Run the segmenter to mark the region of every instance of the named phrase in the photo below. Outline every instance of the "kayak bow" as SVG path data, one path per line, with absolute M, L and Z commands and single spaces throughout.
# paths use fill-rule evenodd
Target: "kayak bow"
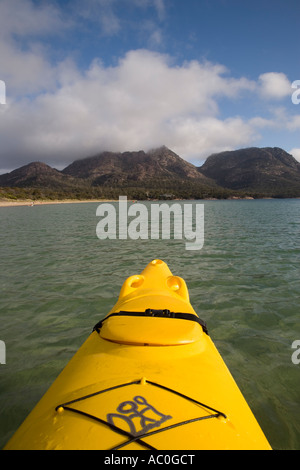
M 268 442 L 238 387 L 209 336 L 205 322 L 199 318 L 190 303 L 188 290 L 184 279 L 172 275 L 166 263 L 160 260 L 152 260 L 141 274 L 129 277 L 123 285 L 117 302 L 107 316 L 96 324 L 91 334 L 32 411 L 8 443 L 4 449 L 162 449 L 166 450 L 197 449 L 271 449 Z

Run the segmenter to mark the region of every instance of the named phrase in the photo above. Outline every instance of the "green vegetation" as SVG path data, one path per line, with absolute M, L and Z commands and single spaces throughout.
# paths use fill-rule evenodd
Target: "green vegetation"
M 186 183 L 180 182 L 176 184 L 157 184 L 156 187 L 151 187 L 127 185 L 114 186 L 110 185 L 106 186 L 90 186 L 86 188 L 80 188 L 60 190 L 38 187 L 28 187 L 24 188 L 16 187 L 0 187 L 0 199 L 13 201 L 20 200 L 28 200 L 33 201 L 50 200 L 48 201 L 69 199 L 74 200 L 90 200 L 109 199 L 116 200 L 122 195 L 134 200 L 171 200 L 178 199 L 182 200 L 242 198 L 251 197 L 255 198 L 272 197 L 293 197 L 293 190 L 290 194 L 285 191 L 281 193 L 277 190 L 276 192 L 250 191 L 238 191 L 223 189 L 218 187 L 214 188 L 205 187 L 193 182 Z

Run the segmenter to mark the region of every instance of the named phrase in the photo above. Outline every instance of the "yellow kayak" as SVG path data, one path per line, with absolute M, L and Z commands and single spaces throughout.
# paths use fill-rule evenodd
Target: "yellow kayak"
M 123 285 L 117 303 L 104 319 L 99 321 L 87 339 L 7 444 L 4 449 L 69 449 L 139 450 L 256 449 L 267 449 L 271 448 L 258 423 L 208 334 L 205 322 L 199 318 L 190 303 L 188 290 L 184 279 L 172 275 L 166 263 L 160 260 L 152 260 L 140 275 L 130 276 Z

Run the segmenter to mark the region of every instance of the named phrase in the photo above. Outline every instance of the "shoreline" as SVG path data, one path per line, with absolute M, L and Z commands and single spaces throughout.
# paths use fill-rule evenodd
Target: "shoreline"
M 93 199 L 81 200 L 73 199 L 51 200 L 29 200 L 31 199 L 25 200 L 10 200 L 0 199 L 0 207 L 9 207 L 26 206 L 30 207 L 42 205 L 64 204 L 85 203 L 97 203 L 114 202 L 118 202 L 118 199 Z M 251 200 L 255 198 L 251 197 L 247 197 L 241 198 L 232 196 L 232 198 L 228 198 L 228 200 L 233 200 L 240 199 Z M 213 198 L 206 198 L 200 200 L 217 200 L 219 199 Z M 170 201 L 177 201 L 182 199 L 167 200 Z M 136 199 L 132 201 L 137 202 Z M 153 200 L 154 202 L 158 200 Z M 130 202 L 130 200 L 127 201 Z
M 25 206 L 32 207 L 42 205 L 67 204 L 97 203 L 114 202 L 118 202 L 118 199 L 91 199 L 81 200 L 73 199 L 51 200 L 36 200 L 34 201 L 29 199 L 27 200 L 10 200 L 0 199 L 0 207 L 12 207 Z M 233 196 L 225 199 L 211 198 L 206 198 L 197 201 L 207 201 L 230 200 L 269 200 L 276 199 L 278 198 L 268 197 L 255 198 L 250 196 L 240 197 Z M 286 198 L 289 199 L 300 199 L 298 196 L 293 198 Z M 182 199 L 167 200 L 170 201 L 177 201 Z M 157 202 L 159 200 L 153 200 L 153 202 Z M 135 199 L 131 202 L 137 202 Z M 128 202 L 132 201 L 129 198 Z
M 34 201 L 30 200 L 17 200 L 13 201 L 9 200 L 0 200 L 0 207 L 7 207 L 26 206 L 33 207 L 31 206 L 48 205 L 52 204 L 85 203 L 90 203 L 113 202 L 114 200 L 105 199 L 87 200 L 65 199 L 63 200 L 38 200 Z

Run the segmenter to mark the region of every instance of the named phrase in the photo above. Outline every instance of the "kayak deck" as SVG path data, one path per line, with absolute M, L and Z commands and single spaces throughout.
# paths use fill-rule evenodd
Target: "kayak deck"
M 116 304 L 106 317 L 97 324 L 91 334 L 11 439 L 7 445 L 7 449 L 150 449 L 177 450 L 192 449 L 270 449 L 269 444 L 244 398 L 207 332 L 205 323 L 198 318 L 189 301 L 189 295 L 184 280 L 172 274 L 166 264 L 160 260 L 153 260 L 139 276 L 132 276 L 125 281 Z

